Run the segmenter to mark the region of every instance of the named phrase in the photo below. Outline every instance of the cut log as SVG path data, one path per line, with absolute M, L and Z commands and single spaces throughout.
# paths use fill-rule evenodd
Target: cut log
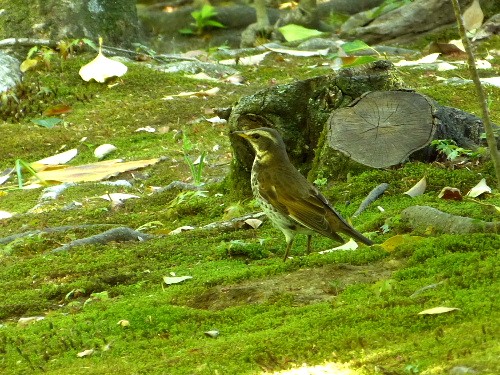
M 334 149 L 342 152 L 359 163 L 376 168 L 385 168 L 402 163 L 414 152 L 426 146 L 432 141 L 437 128 L 437 121 L 433 104 L 428 98 L 415 92 L 403 91 L 376 91 L 364 94 L 349 106 L 337 110 L 332 113 L 328 121 L 327 142 Z

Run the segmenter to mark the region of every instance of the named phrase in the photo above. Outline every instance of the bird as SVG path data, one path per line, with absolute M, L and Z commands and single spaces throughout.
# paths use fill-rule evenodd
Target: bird
M 338 232 L 345 234 L 367 245 L 373 245 L 373 242 L 354 229 L 332 206 L 319 190 L 304 177 L 293 165 L 290 161 L 287 153 L 285 144 L 279 132 L 273 128 L 265 127 L 260 127 L 247 130 L 233 131 L 236 135 L 246 139 L 255 151 L 255 155 L 251 171 L 251 184 L 253 195 L 266 215 L 275 226 L 283 232 L 286 242 L 286 248 L 283 261 L 287 260 L 296 234 L 307 234 L 307 252 L 310 253 L 312 236 L 315 232 L 334 240 L 344 243 L 344 241 Z

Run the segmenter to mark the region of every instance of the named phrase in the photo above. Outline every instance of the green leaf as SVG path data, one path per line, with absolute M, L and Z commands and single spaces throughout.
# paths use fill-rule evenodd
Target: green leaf
M 285 39 L 289 42 L 313 37 L 322 35 L 323 33 L 317 30 L 305 28 L 305 27 L 293 24 L 288 24 L 278 29 L 283 35 Z
M 360 56 L 350 63 L 343 64 L 342 67 L 350 67 L 357 66 L 365 64 L 372 62 L 379 60 L 378 59 L 372 56 Z
M 217 12 L 216 12 L 214 7 L 210 5 L 204 5 L 201 10 L 200 14 L 203 19 L 207 19 L 217 15 Z
M 179 33 L 186 35 L 193 35 L 194 33 L 194 31 L 192 29 L 188 28 L 184 28 L 182 29 L 178 29 Z
M 53 127 L 62 121 L 62 119 L 54 117 L 45 117 L 47 118 L 34 119 L 30 120 L 37 125 L 47 128 L 51 128 Z
M 220 28 L 224 28 L 225 26 L 221 23 L 217 21 L 212 20 L 209 20 L 205 21 L 205 23 L 206 26 L 211 26 Z
M 342 50 L 347 54 L 350 54 L 359 51 L 368 49 L 372 49 L 373 51 L 373 48 L 368 45 L 364 42 L 360 40 L 356 40 L 354 41 L 345 43 L 341 45 Z

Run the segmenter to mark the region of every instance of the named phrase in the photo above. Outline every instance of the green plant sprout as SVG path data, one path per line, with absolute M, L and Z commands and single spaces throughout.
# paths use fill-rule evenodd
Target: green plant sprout
M 23 186 L 23 180 L 22 171 L 23 167 L 32 175 L 37 178 L 40 182 L 41 184 L 46 185 L 48 185 L 46 181 L 39 177 L 35 170 L 32 168 L 30 164 L 20 159 L 17 159 L 15 163 L 15 167 L 17 175 L 18 181 L 18 187 L 21 189 Z
M 205 163 L 204 163 L 206 155 L 205 151 L 202 152 L 199 160 L 195 161 L 191 160 L 188 154 L 193 149 L 193 145 L 185 133 L 183 131 L 183 152 L 185 161 L 188 165 L 190 169 L 194 185 L 202 185 L 202 173 Z
M 471 151 L 473 150 L 463 148 L 458 146 L 455 141 L 451 140 L 433 140 L 431 143 L 438 151 L 446 156 L 448 160 L 452 161 L 458 157 L 461 156 L 469 158 L 479 158 L 483 153 L 481 148 L 476 151 Z
M 21 63 L 20 68 L 22 72 L 24 72 L 30 69 L 40 66 L 40 63 L 43 63 L 46 69 L 50 69 L 52 60 L 56 56 L 66 59 L 73 53 L 77 47 L 79 48 L 85 45 L 97 50 L 96 46 L 90 39 L 82 38 L 83 39 L 60 40 L 55 48 L 48 46 L 34 46 L 28 51 L 26 59 Z
M 206 4 L 200 10 L 192 11 L 191 15 L 195 22 L 191 23 L 192 28 L 189 27 L 178 30 L 181 34 L 192 35 L 201 35 L 205 32 L 208 27 L 224 28 L 225 26 L 221 23 L 212 19 L 214 17 L 218 14 L 214 7 L 210 5 Z

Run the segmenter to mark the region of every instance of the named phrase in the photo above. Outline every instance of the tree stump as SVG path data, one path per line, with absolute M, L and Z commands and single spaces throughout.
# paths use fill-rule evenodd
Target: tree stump
M 347 107 L 341 108 L 333 112 L 327 122 L 327 144 L 334 149 L 342 152 L 359 163 L 376 168 L 385 168 L 402 163 L 414 152 L 426 146 L 432 141 L 437 128 L 437 120 L 434 114 L 434 107 L 429 99 L 422 95 L 407 91 L 376 91 L 365 94 Z

